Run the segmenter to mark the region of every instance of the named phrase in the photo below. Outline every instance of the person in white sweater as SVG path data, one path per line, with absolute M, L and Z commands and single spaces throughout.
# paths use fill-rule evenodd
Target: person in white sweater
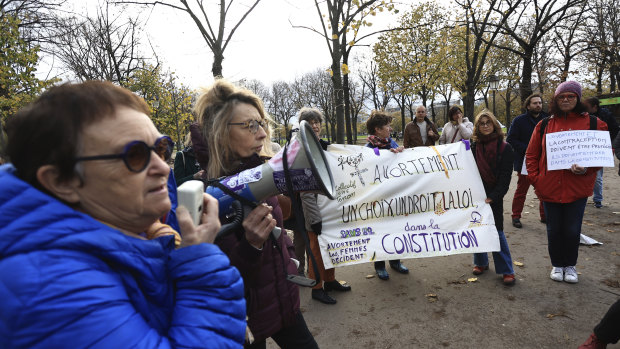
M 441 135 L 439 139 L 439 144 L 448 144 L 457 142 L 463 139 L 468 140 L 471 138 L 473 132 L 474 126 L 463 114 L 459 106 L 452 106 L 448 112 L 448 118 L 450 121 L 445 124 Z

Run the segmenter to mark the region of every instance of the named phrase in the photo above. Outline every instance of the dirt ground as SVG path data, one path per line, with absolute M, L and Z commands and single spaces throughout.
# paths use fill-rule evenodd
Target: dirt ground
M 321 348 L 576 348 L 585 341 L 606 311 L 620 296 L 620 190 L 620 178 L 616 169 L 606 168 L 604 174 L 603 209 L 595 208 L 590 197 L 585 213 L 582 232 L 604 244 L 596 246 L 581 246 L 578 261 L 579 283 L 573 284 L 552 281 L 549 276 L 551 266 L 547 250 L 546 226 L 539 222 L 537 198 L 530 187 L 522 219 L 523 228 L 517 229 L 510 224 L 511 203 L 516 185 L 516 177 L 512 180 L 510 189 L 504 200 L 505 231 L 513 260 L 523 264 L 515 267 L 517 281 L 515 286 L 509 287 L 503 285 L 500 276 L 494 273 L 493 266 L 475 282 L 467 282 L 472 276 L 472 254 L 441 257 L 403 260 L 411 272 L 406 276 L 389 269 L 390 278 L 387 282 L 367 275 L 375 275 L 371 263 L 339 268 L 335 272 L 338 280 L 346 280 L 353 290 L 346 293 L 329 293 L 339 302 L 335 305 L 325 305 L 311 298 L 311 289 L 301 288 L 301 308 L 309 328 Z M 278 348 L 275 343 L 269 339 L 267 348 Z M 607 347 L 620 348 L 620 343 Z

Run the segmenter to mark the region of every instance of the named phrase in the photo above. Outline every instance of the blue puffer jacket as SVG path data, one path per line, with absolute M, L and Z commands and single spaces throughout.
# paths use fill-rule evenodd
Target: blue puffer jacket
M 74 210 L 15 177 L 4 168 L 0 170 L 0 348 L 217 348 L 242 347 L 245 334 L 245 305 L 242 280 L 239 273 L 216 245 L 201 244 L 174 250 L 173 238 L 169 236 L 149 241 L 131 237 Z

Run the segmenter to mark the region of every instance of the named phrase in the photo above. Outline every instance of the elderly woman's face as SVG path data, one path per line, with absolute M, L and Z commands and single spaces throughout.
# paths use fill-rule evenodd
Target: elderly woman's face
M 151 151 L 150 161 L 146 169 L 138 173 L 129 171 L 122 159 L 117 159 L 79 162 L 83 170 L 83 186 L 77 189 L 79 197 L 78 209 L 103 222 L 133 233 L 139 233 L 169 211 L 171 206 L 167 188 L 167 182 L 170 169 L 166 162 Z M 132 109 L 122 107 L 117 110 L 115 117 L 110 117 L 86 127 L 82 135 L 82 144 L 78 156 L 90 156 L 122 153 L 125 145 L 133 141 L 142 141 L 151 146 L 161 136 L 147 115 Z
M 262 126 L 259 126 L 255 133 L 252 133 L 250 128 L 245 125 L 231 125 L 229 134 L 230 140 L 230 146 L 233 153 L 237 158 L 246 158 L 251 156 L 254 154 L 260 154 L 263 147 L 263 140 L 267 137 L 265 130 Z M 245 103 L 240 103 L 233 108 L 230 123 L 239 124 L 243 124 L 254 120 L 258 122 L 267 122 L 262 119 L 258 110 L 252 105 Z
M 390 124 L 386 124 L 378 128 L 377 126 L 375 129 L 375 136 L 376 136 L 383 139 L 390 137 L 390 135 L 392 131 L 391 125 Z

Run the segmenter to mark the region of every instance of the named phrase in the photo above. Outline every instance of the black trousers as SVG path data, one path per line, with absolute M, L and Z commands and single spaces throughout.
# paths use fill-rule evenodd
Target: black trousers
M 594 329 L 594 333 L 601 342 L 608 343 L 617 343 L 620 338 L 620 298 L 611 306 L 605 315 L 600 322 Z
M 309 330 L 301 312 L 298 312 L 296 321 L 293 326 L 284 328 L 272 335 L 271 337 L 282 349 L 319 349 L 318 345 Z M 247 342 L 244 346 L 245 349 L 266 349 L 266 340 L 261 340 L 248 345 Z

